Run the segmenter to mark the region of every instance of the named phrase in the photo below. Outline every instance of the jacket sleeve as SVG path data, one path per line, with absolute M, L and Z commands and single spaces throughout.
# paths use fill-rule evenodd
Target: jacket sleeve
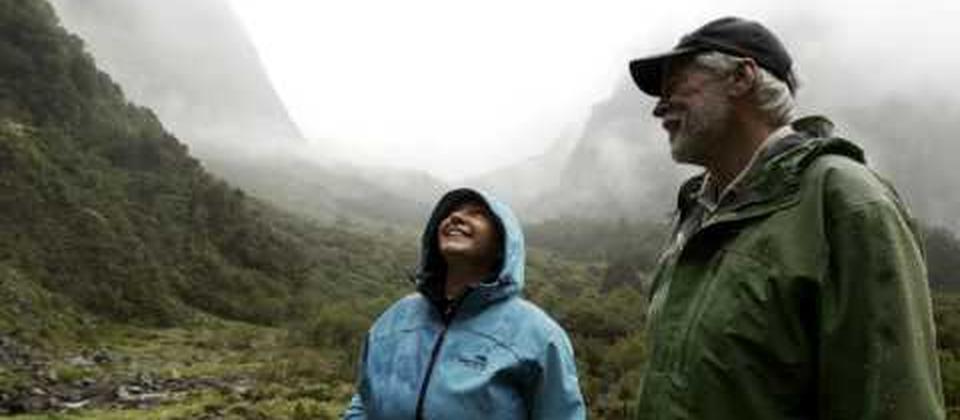
M 365 374 L 366 370 L 365 368 L 367 356 L 367 340 L 366 337 L 361 349 L 361 354 L 356 375 L 357 389 L 342 416 L 342 420 L 366 420 L 367 417 L 365 411 L 361 395 L 362 390 L 365 386 L 366 376 Z
M 540 361 L 541 367 L 541 373 L 533 391 L 531 419 L 538 420 L 559 420 L 586 419 L 584 402 L 579 388 L 573 351 L 568 338 L 561 330 L 549 341 Z
M 944 413 L 928 283 L 921 245 L 908 217 L 896 198 L 888 195 L 881 199 L 852 204 L 827 216 L 828 267 L 822 281 L 819 303 L 819 418 L 845 419 L 943 419 Z

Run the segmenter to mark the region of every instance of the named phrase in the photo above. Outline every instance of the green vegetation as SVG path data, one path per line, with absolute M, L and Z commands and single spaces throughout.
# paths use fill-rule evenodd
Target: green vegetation
M 0 262 L 88 311 L 115 320 L 168 326 L 189 317 L 195 308 L 228 317 L 261 322 L 280 321 L 286 314 L 287 300 L 304 281 L 309 266 L 299 244 L 275 228 L 246 195 L 207 174 L 181 143 L 165 131 L 151 111 L 127 102 L 118 86 L 96 68 L 81 41 L 58 26 L 51 6 L 41 0 L 11 0 L 0 6 L 0 204 Z
M 927 254 L 928 270 L 931 286 L 938 289 L 956 291 L 960 290 L 960 253 L 960 241 L 955 234 L 946 228 L 938 227 L 926 228 L 924 233 L 925 245 L 925 250 Z
M 244 419 L 334 419 L 342 408 L 342 403 L 353 392 L 350 383 L 338 380 L 335 371 L 323 351 L 293 344 L 282 329 L 211 320 L 188 328 L 154 329 L 114 327 L 100 338 L 112 360 L 91 367 L 77 368 L 61 362 L 52 367 L 61 383 L 83 381 L 93 384 L 85 390 L 79 387 L 74 392 L 83 393 L 92 399 L 108 399 L 108 406 L 90 409 L 62 409 L 58 412 L 13 416 L 18 419 L 182 419 L 213 418 Z M 86 349 L 76 347 L 62 350 L 66 354 L 82 352 Z M 50 393 L 59 397 L 70 393 L 62 391 Z M 106 390 L 98 394 L 96 387 Z
M 192 419 L 199 418 L 280 419 L 335 418 L 350 397 L 359 342 L 367 327 L 386 306 L 413 289 L 410 279 L 417 256 L 416 233 L 409 227 L 379 228 L 368 225 L 323 226 L 278 210 L 209 175 L 161 125 L 150 111 L 129 103 L 108 76 L 97 69 L 79 39 L 60 29 L 50 6 L 43 0 L 0 1 L 0 209 L 0 414 L 19 414 L 20 419 Z M 646 298 L 643 283 L 655 262 L 665 231 L 664 225 L 560 220 L 527 227 L 529 249 L 527 293 L 569 331 L 576 351 L 582 385 L 592 418 L 619 419 L 635 396 L 646 353 L 643 331 Z M 950 231 L 928 228 L 926 242 L 932 283 L 940 289 L 935 304 L 944 387 L 953 418 L 960 418 L 960 295 L 948 292 L 960 284 L 960 243 Z
M 937 329 L 937 338 L 940 351 L 941 373 L 943 380 L 943 388 L 947 404 L 950 409 L 950 419 L 960 419 L 960 294 L 954 293 L 940 293 L 935 296 L 935 318 Z
M 623 418 L 627 404 L 635 397 L 645 358 L 643 331 L 646 298 L 643 286 L 664 238 L 664 226 L 643 224 L 566 221 L 555 221 L 529 228 L 531 242 L 542 248 L 557 250 L 547 260 L 532 258 L 533 273 L 543 273 L 543 263 L 560 271 L 534 281 L 531 297 L 540 303 L 568 329 L 576 348 L 581 380 L 592 418 L 616 419 Z M 931 283 L 934 295 L 934 313 L 944 392 L 951 419 L 960 419 L 960 294 L 956 291 L 960 283 L 960 240 L 950 231 L 937 227 L 926 227 L 923 232 Z M 577 266 L 582 272 L 570 269 L 570 260 L 594 263 Z M 537 284 L 555 282 L 551 277 L 561 279 L 551 286 Z M 550 293 L 539 292 L 546 287 Z M 566 256 L 566 262 L 556 255 Z

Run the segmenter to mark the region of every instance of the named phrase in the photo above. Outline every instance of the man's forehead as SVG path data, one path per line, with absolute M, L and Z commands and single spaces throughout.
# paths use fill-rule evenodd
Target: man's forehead
M 661 85 L 661 92 L 665 92 L 675 85 L 688 80 L 705 79 L 713 80 L 716 79 L 717 74 L 701 64 L 696 59 L 697 55 L 687 55 L 674 58 L 664 63 L 663 67 Z
M 662 66 L 662 73 L 663 81 L 669 80 L 671 77 L 686 73 L 695 68 L 696 54 L 689 54 L 672 58 L 668 60 L 665 60 Z

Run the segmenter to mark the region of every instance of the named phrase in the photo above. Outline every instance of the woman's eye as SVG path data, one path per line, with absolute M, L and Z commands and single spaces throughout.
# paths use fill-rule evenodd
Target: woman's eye
M 475 218 L 490 218 L 489 214 L 486 210 L 482 209 L 477 209 L 479 210 L 472 211 L 469 215 Z

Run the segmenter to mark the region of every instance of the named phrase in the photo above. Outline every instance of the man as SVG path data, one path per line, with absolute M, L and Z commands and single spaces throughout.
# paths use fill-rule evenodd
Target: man
M 367 334 L 360 364 L 357 392 L 344 415 L 344 419 L 529 419 L 560 420 L 585 418 L 584 404 L 579 389 L 572 349 L 566 333 L 544 312 L 519 296 L 524 283 L 524 244 L 519 222 L 505 205 L 479 192 L 469 189 L 458 189 L 444 195 L 434 209 L 422 237 L 422 248 L 416 293 L 402 299 L 382 314 Z
M 779 39 L 759 23 L 737 18 L 724 18 L 710 22 L 681 39 L 673 51 L 630 62 L 631 73 L 640 90 L 659 99 L 653 111 L 668 134 L 672 157 L 678 162 L 701 166 L 706 170 L 680 187 L 674 232 L 653 276 L 648 321 L 650 353 L 634 417 L 652 419 L 935 419 L 944 417 L 924 256 L 912 221 L 895 191 L 867 167 L 860 147 L 831 134 L 833 124 L 820 116 L 793 120 L 793 94 L 797 87 L 790 57 Z

